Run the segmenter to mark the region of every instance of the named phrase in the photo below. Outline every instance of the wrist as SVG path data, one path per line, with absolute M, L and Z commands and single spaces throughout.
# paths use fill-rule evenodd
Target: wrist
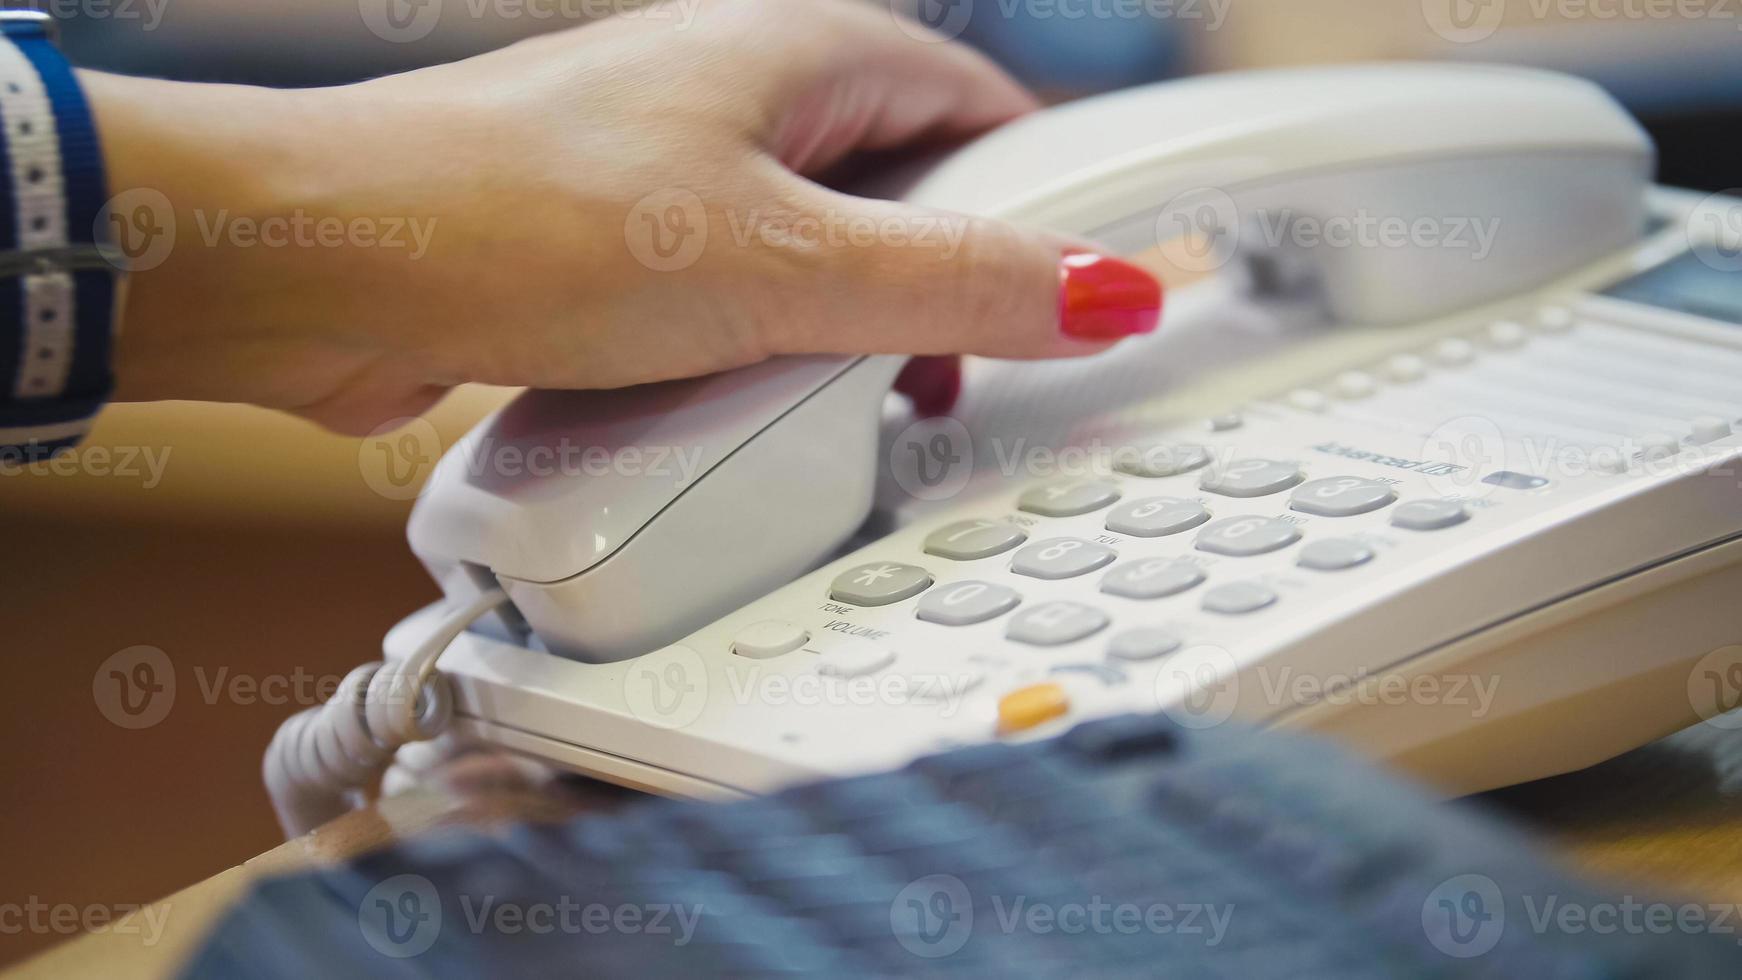
M 343 215 L 344 186 L 352 160 L 380 160 L 361 146 L 364 130 L 352 124 L 345 89 L 290 90 L 159 81 L 83 72 L 81 77 L 100 127 L 110 175 L 111 205 L 102 216 L 119 249 L 118 260 L 128 273 L 116 346 L 117 397 L 122 400 L 180 399 L 242 401 L 293 409 L 319 397 L 321 380 L 352 373 L 374 356 L 363 301 L 369 290 L 361 256 L 344 235 L 327 236 L 321 219 Z

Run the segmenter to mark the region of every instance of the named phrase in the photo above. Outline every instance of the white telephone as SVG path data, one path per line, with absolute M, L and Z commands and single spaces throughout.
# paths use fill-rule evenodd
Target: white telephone
M 1322 731 L 1458 794 L 1583 767 L 1732 706 L 1742 657 L 1742 437 L 1742 288 L 1716 216 L 1738 203 L 1649 187 L 1654 151 L 1641 129 L 1598 88 L 1568 77 L 1508 68 L 1381 65 L 1217 76 L 1144 88 L 1047 110 L 987 136 L 905 183 L 906 200 L 1079 233 L 1123 254 L 1148 250 L 1180 228 L 1226 232 L 1241 272 L 1174 295 L 1161 333 L 1086 364 L 977 365 L 962 421 L 913 422 L 883 408 L 900 357 L 784 359 L 724 375 L 617 392 L 529 393 L 481 425 L 441 461 L 410 522 L 410 544 L 448 596 L 391 631 L 386 656 L 403 659 L 458 607 L 507 596 L 441 655 L 462 733 L 566 767 L 661 793 L 714 797 L 763 792 L 796 780 L 889 767 L 956 744 L 1047 735 L 1091 716 L 1160 709 L 1193 726 L 1232 720 Z M 694 474 L 502 476 L 487 461 L 502 446 L 555 459 L 566 449 L 700 452 Z M 1165 382 L 1207 365 L 1167 363 L 1170 342 L 1215 330 L 1232 345 L 1255 331 L 1290 338 L 1288 350 L 1205 376 L 1208 395 Z M 1011 447 L 1045 436 L 1057 446 L 1099 447 L 1078 472 L 1009 461 Z M 840 554 L 871 511 L 880 484 L 882 537 Z M 971 475 L 889 472 L 916 463 L 982 462 Z M 1482 255 L 1451 241 L 1458 224 L 1492 230 Z

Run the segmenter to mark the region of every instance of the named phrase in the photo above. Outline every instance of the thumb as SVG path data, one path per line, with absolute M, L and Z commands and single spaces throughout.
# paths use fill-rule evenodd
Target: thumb
M 1152 332 L 1159 322 L 1163 289 L 1154 277 L 1132 264 L 1095 252 L 1079 241 L 994 220 L 834 194 L 838 202 L 827 216 L 813 217 L 813 227 L 836 230 L 831 239 L 820 242 L 815 254 L 817 274 L 799 282 L 771 341 L 778 353 L 839 353 L 972 354 L 1011 358 L 1069 357 L 1095 353 L 1128 336 Z

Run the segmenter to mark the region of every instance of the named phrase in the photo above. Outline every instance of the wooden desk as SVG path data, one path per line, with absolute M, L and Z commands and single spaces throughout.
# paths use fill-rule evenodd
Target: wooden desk
M 1476 801 L 1506 814 L 1534 833 L 1575 872 L 1606 882 L 1617 891 L 1714 903 L 1742 903 L 1742 732 L 1701 725 L 1585 771 L 1485 795 Z M 550 821 L 588 812 L 603 812 L 635 801 L 637 793 L 567 776 L 539 786 L 502 758 L 475 757 L 456 764 L 445 773 L 441 786 L 386 800 L 163 900 L 152 909 L 164 927 L 159 941 L 148 945 L 140 935 L 90 934 L 64 944 L 6 974 L 10 977 L 104 976 L 113 978 L 170 976 L 196 949 L 212 924 L 255 878 L 323 861 L 336 861 L 437 826 L 483 826 L 511 820 Z

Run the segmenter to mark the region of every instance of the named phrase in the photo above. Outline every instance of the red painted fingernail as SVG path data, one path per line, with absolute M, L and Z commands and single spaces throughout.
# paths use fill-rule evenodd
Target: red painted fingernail
M 1151 332 L 1158 326 L 1162 305 L 1162 287 L 1154 277 L 1133 264 L 1099 254 L 1083 252 L 1065 255 L 1060 264 L 1060 328 L 1066 335 L 1087 340 L 1105 341 Z
M 909 361 L 898 377 L 894 386 L 895 390 L 909 398 L 918 414 L 924 417 L 930 417 L 947 414 L 954 406 L 962 390 L 962 374 L 960 358 L 953 355 L 916 357 Z

